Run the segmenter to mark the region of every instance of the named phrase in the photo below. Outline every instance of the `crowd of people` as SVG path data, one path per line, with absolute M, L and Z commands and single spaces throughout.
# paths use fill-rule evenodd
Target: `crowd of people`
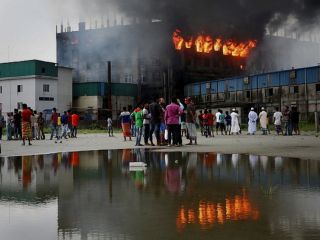
M 46 119 L 44 117 L 42 112 L 38 112 L 27 106 L 27 104 L 22 104 L 22 110 L 15 109 L 13 113 L 7 113 L 7 117 L 5 122 L 4 116 L 0 112 L 0 132 L 2 132 L 2 128 L 6 126 L 7 138 L 8 141 L 15 140 L 22 140 L 22 145 L 25 145 L 28 140 L 28 145 L 32 145 L 31 142 L 33 140 L 44 140 L 45 138 L 44 128 L 46 123 Z M 62 139 L 73 138 L 77 138 L 77 131 L 79 123 L 79 115 L 70 111 L 64 111 L 62 115 L 57 112 L 56 108 L 53 108 L 49 118 L 51 132 L 50 139 L 51 140 L 55 139 L 56 144 L 59 140 L 62 144 Z M 0 141 L 2 137 L 2 134 L 0 134 Z
M 219 109 L 215 112 L 210 109 L 205 109 L 201 110 L 197 113 L 193 100 L 189 97 L 185 98 L 183 104 L 179 99 L 174 97 L 170 104 L 166 104 L 163 98 L 155 99 L 154 101 L 141 104 L 131 111 L 125 106 L 120 114 L 121 125 L 124 141 L 131 140 L 135 137 L 135 146 L 142 146 L 142 140 L 146 146 L 182 146 L 182 138 L 184 137 L 190 141 L 186 145 L 197 144 L 197 129 L 199 126 L 201 135 L 207 137 L 215 137 L 215 135 L 237 135 L 242 133 L 241 128 L 241 118 L 238 110 L 234 108 L 230 112 Z M 0 133 L 4 127 L 7 133 L 7 140 L 22 140 L 23 146 L 27 141 L 30 146 L 32 140 L 41 140 L 45 139 L 44 129 L 46 121 L 42 112 L 38 112 L 23 104 L 23 108 L 19 112 L 16 108 L 13 113 L 7 113 L 6 122 L 3 115 L 0 112 Z M 248 115 L 248 134 L 253 135 L 257 133 L 257 126 L 259 126 L 263 135 L 270 134 L 272 124 L 277 135 L 287 135 L 300 134 L 299 124 L 300 114 L 295 106 L 290 108 L 286 105 L 282 112 L 277 106 L 273 112 L 268 113 L 263 106 L 258 114 L 252 107 Z M 55 143 L 60 142 L 64 139 L 77 137 L 77 131 L 79 124 L 79 115 L 70 111 L 65 111 L 61 114 L 57 112 L 56 108 L 53 108 L 49 118 L 51 132 L 50 136 L 50 140 L 54 139 Z M 113 136 L 113 130 L 112 117 L 107 118 L 107 130 L 110 137 Z M 2 134 L 0 134 L 1 141 Z
M 182 146 L 182 141 L 183 133 L 189 140 L 188 145 L 197 144 L 196 115 L 196 110 L 193 102 L 191 98 L 186 98 L 184 101 L 184 105 L 178 98 L 172 98 L 171 103 L 166 105 L 163 98 L 159 98 L 150 103 L 139 104 L 131 113 L 125 106 L 120 115 L 121 124 L 124 140 L 125 142 L 127 139 L 131 140 L 134 136 L 136 139 L 136 146 L 142 146 L 141 141 L 143 137 L 144 145 L 158 146 L 162 146 L 166 145 L 171 146 Z
M 160 98 L 150 103 L 139 104 L 131 113 L 125 106 L 120 115 L 121 124 L 124 140 L 132 140 L 132 137 L 136 137 L 135 146 L 142 146 L 142 138 L 145 145 L 157 146 L 182 146 L 182 137 L 189 139 L 188 145 L 197 144 L 197 127 L 199 127 L 202 136 L 209 137 L 213 137 L 216 135 L 238 135 L 242 133 L 241 128 L 241 118 L 238 110 L 234 108 L 229 112 L 218 109 L 215 113 L 210 109 L 201 109 L 197 115 L 195 106 L 191 98 L 186 98 L 183 104 L 178 98 L 172 98 L 171 104 L 165 104 L 164 99 Z M 281 113 L 277 106 L 273 112 L 268 113 L 264 107 L 261 107 L 259 114 L 255 111 L 255 108 L 251 108 L 248 114 L 248 135 L 255 135 L 259 125 L 262 135 L 271 134 L 271 125 L 274 125 L 275 133 L 285 135 L 300 134 L 299 125 L 300 114 L 295 106 L 290 109 L 287 105 Z

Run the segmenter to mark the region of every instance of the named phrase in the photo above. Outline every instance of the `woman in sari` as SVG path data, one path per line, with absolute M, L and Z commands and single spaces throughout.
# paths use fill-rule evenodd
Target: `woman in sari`
M 22 141 L 23 141 L 22 145 L 25 145 L 25 140 L 28 139 L 29 145 L 33 145 L 31 143 L 32 134 L 31 125 L 31 118 L 32 112 L 27 106 L 27 104 L 23 104 L 22 117 Z
M 121 124 L 123 133 L 124 141 L 126 141 L 126 138 L 129 137 L 130 142 L 131 140 L 131 116 L 130 112 L 128 112 L 126 107 L 123 107 L 123 110 L 120 115 Z

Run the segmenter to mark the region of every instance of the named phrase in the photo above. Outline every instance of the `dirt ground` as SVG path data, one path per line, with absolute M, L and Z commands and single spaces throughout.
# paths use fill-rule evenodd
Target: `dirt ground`
M 295 157 L 303 159 L 320 160 L 320 137 L 310 134 L 305 134 L 298 136 L 280 136 L 270 135 L 266 136 L 258 135 L 250 136 L 244 135 L 226 136 L 217 136 L 213 138 L 206 138 L 202 136 L 198 136 L 198 145 L 175 147 L 146 147 L 158 151 L 163 151 L 208 152 L 228 153 L 251 154 L 270 156 Z M 2 149 L 1 156 L 18 156 L 27 155 L 46 154 L 60 152 L 81 151 L 98 150 L 135 148 L 135 139 L 125 142 L 120 134 L 117 134 L 113 137 L 108 137 L 107 134 L 83 134 L 74 139 L 69 139 L 65 140 L 61 143 L 55 143 L 49 140 L 39 141 L 33 141 L 31 146 L 22 146 L 20 141 L 8 141 L 4 140 L 1 145 Z M 184 144 L 188 143 L 188 139 L 183 139 Z

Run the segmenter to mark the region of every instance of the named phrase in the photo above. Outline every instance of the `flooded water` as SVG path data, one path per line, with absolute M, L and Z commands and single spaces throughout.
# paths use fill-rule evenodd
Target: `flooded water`
M 320 239 L 320 161 L 315 161 L 251 155 L 204 153 L 161 153 L 137 149 L 129 150 L 78 152 L 22 157 L 2 158 L 0 164 L 0 238 L 5 240 L 82 239 L 235 239 Z M 130 162 L 145 162 L 147 167 L 131 166 Z

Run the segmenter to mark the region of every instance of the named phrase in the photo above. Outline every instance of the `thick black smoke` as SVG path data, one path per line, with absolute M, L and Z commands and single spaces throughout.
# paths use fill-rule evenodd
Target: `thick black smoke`
M 320 0 L 236 0 L 232 1 L 224 0 L 92 0 L 94 1 L 79 0 L 84 9 L 95 9 L 102 15 L 106 13 L 110 14 L 110 9 L 114 7 L 128 18 L 137 19 L 141 21 L 155 19 L 160 19 L 166 23 L 172 28 L 180 28 L 189 33 L 196 33 L 203 32 L 230 37 L 245 38 L 261 38 L 264 34 L 266 25 L 271 29 L 275 29 L 283 24 L 287 20 L 289 16 L 296 18 L 299 22 L 299 26 L 311 26 L 317 22 L 320 11 Z

